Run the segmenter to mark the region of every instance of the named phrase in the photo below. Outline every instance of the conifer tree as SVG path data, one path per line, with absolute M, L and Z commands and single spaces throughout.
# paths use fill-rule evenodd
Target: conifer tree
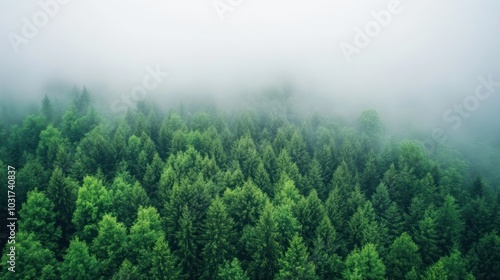
M 243 270 L 240 265 L 240 263 L 237 258 L 235 258 L 230 262 L 226 262 L 219 270 L 218 279 L 223 280 L 249 280 L 248 276 L 246 274 Z
M 207 211 L 207 215 L 204 227 L 204 231 L 202 238 L 205 244 L 202 252 L 202 256 L 205 262 L 204 267 L 204 279 L 216 279 L 219 266 L 223 264 L 224 260 L 231 259 L 234 252 L 234 249 L 232 244 L 234 231 L 233 230 L 234 222 L 228 215 L 225 205 L 219 197 L 213 199 L 210 206 Z
M 30 192 L 29 191 L 27 201 L 23 206 L 19 213 L 19 229 L 28 233 L 33 233 L 38 241 L 44 245 L 48 249 L 54 251 L 57 249 L 57 245 L 61 237 L 61 228 L 56 226 L 56 215 L 54 211 L 54 204 L 46 197 L 44 193 L 40 192 L 36 189 Z
M 354 249 L 345 260 L 345 269 L 343 273 L 344 279 L 371 279 L 375 280 L 380 279 L 380 280 L 385 279 L 385 274 L 386 269 L 384 264 L 380 258 L 375 245 L 368 243 L 361 249 Z
M 318 279 L 315 272 L 315 265 L 308 260 L 308 255 L 307 248 L 303 242 L 302 243 L 302 238 L 297 235 L 295 235 L 292 239 L 290 246 L 283 257 L 279 261 L 279 271 L 275 279 L 281 280 L 288 279 L 296 279 L 313 280 Z
M 75 238 L 75 239 L 71 241 L 63 262 L 61 266 L 61 279 L 67 280 L 80 279 L 84 280 L 86 279 L 90 280 L 99 279 L 99 264 L 97 260 L 94 256 L 90 254 L 86 243 Z

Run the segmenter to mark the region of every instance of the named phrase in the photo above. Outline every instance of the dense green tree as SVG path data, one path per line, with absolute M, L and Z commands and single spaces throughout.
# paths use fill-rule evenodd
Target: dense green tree
M 256 185 L 260 189 L 270 197 L 274 196 L 273 190 L 273 186 L 272 186 L 270 177 L 265 168 L 263 163 L 261 162 L 260 161 L 255 172 L 255 175 L 253 176 L 253 180 Z
M 76 230 L 77 236 L 81 239 L 87 242 L 92 242 L 90 241 L 98 235 L 98 224 L 106 212 L 108 212 L 111 204 L 111 197 L 102 183 L 102 181 L 94 177 L 88 176 L 84 178 L 83 186 L 78 191 L 78 197 L 76 203 L 76 208 L 72 220 Z
M 242 187 L 238 187 L 234 190 L 228 189 L 224 192 L 223 199 L 224 202 L 227 207 L 228 213 L 235 222 L 235 228 L 237 232 L 241 232 L 245 226 L 255 225 L 258 220 L 267 199 L 264 193 L 252 182 L 248 180 Z
M 119 271 L 113 276 L 113 280 L 138 280 L 143 278 L 139 271 L 138 272 L 137 266 L 132 264 L 129 260 L 124 260 L 120 267 Z
M 437 261 L 439 254 L 439 250 L 437 246 L 438 242 L 437 229 L 436 221 L 432 214 L 428 210 L 422 219 L 418 223 L 417 230 L 413 237 L 415 242 L 418 246 L 420 254 L 422 257 L 423 264 L 427 266 Z
M 389 249 L 389 252 L 386 258 L 387 276 L 390 279 L 404 279 L 413 269 L 417 270 L 420 269 L 421 261 L 420 255 L 418 251 L 418 247 L 413 241 L 409 235 L 405 232 L 393 242 Z
M 221 280 L 249 280 L 248 276 L 246 274 L 243 270 L 240 265 L 240 263 L 237 258 L 235 258 L 230 262 L 226 262 L 219 270 L 218 279 Z
M 223 264 L 225 260 L 230 259 L 234 251 L 233 245 L 231 243 L 233 240 L 233 231 L 234 223 L 232 219 L 228 216 L 226 208 L 221 198 L 217 197 L 212 201 L 210 206 L 207 211 L 207 215 L 204 227 L 204 232 L 202 236 L 205 245 L 202 252 L 202 256 L 205 262 L 204 267 L 204 279 L 216 279 L 219 266 Z
M 311 258 L 316 266 L 316 273 L 320 279 L 341 278 L 341 274 L 343 269 L 343 263 L 341 258 L 337 254 L 337 252 L 341 251 L 339 239 L 336 231 L 327 215 L 324 215 L 316 231 L 316 236 L 313 247 Z
M 117 217 L 119 221 L 124 223 L 128 227 L 130 227 L 136 218 L 137 212 L 140 206 L 146 207 L 150 205 L 149 199 L 145 191 L 140 184 L 136 180 L 136 183 L 132 185 L 128 184 L 121 176 L 116 176 L 110 189 L 111 203 L 112 203 L 111 208 L 113 213 Z
M 321 175 L 321 170 L 320 163 L 315 159 L 313 159 L 310 163 L 308 169 L 306 177 L 305 184 L 304 182 L 305 195 L 309 195 L 309 193 L 312 189 L 316 190 L 320 199 L 326 200 L 327 195 L 327 191 L 323 183 L 323 179 Z
M 349 242 L 350 246 L 349 248 L 360 248 L 367 244 L 371 243 L 377 246 L 380 244 L 383 233 L 384 228 L 381 227 L 376 220 L 375 214 L 372 206 L 371 202 L 367 201 L 364 206 L 358 208 L 356 212 L 349 221 L 348 225 L 350 236 Z
M 448 276 L 443 264 L 440 260 L 428 268 L 424 276 L 423 275 L 423 279 L 428 280 L 447 280 Z
M 60 227 L 62 231 L 63 243 L 64 245 L 69 240 L 69 236 L 73 233 L 74 229 L 71 219 L 76 207 L 76 202 L 78 194 L 78 186 L 76 182 L 69 177 L 64 177 L 61 169 L 57 167 L 53 170 L 46 192 L 47 196 L 54 204 L 55 220 L 56 227 Z
M 441 255 L 445 255 L 451 252 L 454 245 L 459 245 L 464 225 L 462 221 L 458 206 L 455 202 L 455 199 L 449 195 L 445 197 L 444 204 L 438 209 L 437 213 L 436 222 L 437 226 L 438 246 L 441 252 Z
M 299 170 L 302 175 L 306 175 L 307 169 L 308 169 L 309 155 L 306 148 L 306 144 L 304 141 L 303 137 L 299 131 L 295 131 L 292 136 L 289 143 L 288 148 L 290 156 L 292 160 L 297 166 Z
M 278 236 L 278 241 L 282 249 L 287 249 L 291 240 L 296 234 L 300 234 L 302 231 L 302 226 L 294 215 L 293 216 L 292 205 L 288 204 L 284 204 L 276 206 L 275 211 L 278 231 L 279 235 Z
M 23 206 L 19 213 L 19 229 L 28 233 L 33 233 L 38 241 L 43 244 L 45 248 L 50 249 L 54 251 L 57 247 L 57 244 L 61 237 L 61 228 L 56 226 L 56 215 L 54 211 L 54 204 L 47 198 L 45 194 L 36 189 L 28 193 L 28 197 L 27 201 Z
M 198 253 L 198 245 L 196 239 L 195 230 L 193 226 L 193 219 L 191 215 L 190 211 L 187 206 L 183 206 L 181 213 L 181 216 L 179 222 L 179 229 L 176 233 L 176 238 L 178 245 L 177 255 L 180 259 L 180 265 L 183 269 L 184 273 L 188 279 L 195 279 L 199 278 L 200 260 Z
M 473 278 L 473 275 L 469 272 L 468 272 L 466 259 L 463 258 L 460 252 L 457 248 L 454 248 L 448 256 L 441 257 L 439 261 L 442 262 L 444 268 L 449 279 L 455 279 L 464 280 Z
M 345 269 L 343 273 L 344 279 L 385 279 L 385 273 L 386 269 L 384 264 L 380 258 L 375 245 L 368 243 L 361 249 L 356 249 L 351 252 L 345 261 Z
M 467 250 L 474 245 L 473 244 L 479 240 L 482 236 L 492 230 L 492 224 L 493 226 L 491 215 L 490 217 L 491 205 L 483 198 L 477 198 L 475 199 L 468 200 L 462 212 L 463 220 L 465 225 L 466 231 L 463 236 L 464 246 Z
M 500 275 L 500 266 L 498 265 L 500 262 L 500 238 L 496 232 L 494 231 L 483 236 L 472 248 L 469 253 L 469 259 L 470 259 L 474 275 L 479 279 L 499 279 Z
M 301 237 L 296 235 L 292 238 L 289 249 L 286 252 L 284 256 L 279 260 L 279 271 L 275 279 L 291 279 L 300 279 L 309 280 L 318 279 L 315 273 L 315 265 L 308 260 L 308 255 L 307 248 L 303 242 Z
M 45 191 L 48 184 L 48 179 L 49 175 L 38 159 L 29 158 L 22 168 L 18 168 L 18 170 L 16 173 L 16 202 L 20 205 L 26 201 L 27 196 L 28 192 L 32 190 L 36 187 L 41 191 Z
M 93 239 L 90 246 L 91 250 L 95 255 L 100 263 L 100 274 L 106 277 L 112 277 L 118 270 L 120 265 L 128 254 L 127 239 L 127 230 L 123 223 L 117 222 L 116 218 L 106 213 L 98 225 L 98 233 L 97 237 Z
M 314 240 L 316 230 L 322 219 L 324 215 L 324 207 L 315 190 L 313 190 L 307 198 L 302 198 L 298 203 L 295 209 L 297 219 L 302 226 L 302 230 L 301 235 L 304 239 L 304 242 L 309 246 L 311 246 Z
M 95 257 L 89 253 L 89 250 L 85 242 L 81 241 L 76 238 L 70 242 L 70 244 L 66 254 L 65 254 L 63 263 L 61 265 L 61 279 L 70 280 L 77 279 L 82 280 L 86 279 L 90 280 L 99 279 L 99 265 L 100 265 Z
M 178 259 L 171 252 L 167 242 L 163 238 L 159 238 L 156 243 L 151 253 L 151 269 L 148 274 L 151 279 L 172 280 L 176 280 L 181 278 L 181 270 L 178 264 Z
M 252 260 L 250 264 L 250 273 L 253 279 L 273 279 L 275 274 L 278 270 L 278 260 L 281 249 L 278 240 L 278 225 L 275 216 L 275 210 L 271 203 L 267 202 L 265 206 L 258 222 L 253 229 L 253 237 L 251 241 L 252 249 L 251 248 L 252 256 Z
M 154 207 L 144 207 L 140 206 L 138 210 L 137 218 L 130 230 L 128 238 L 128 249 L 129 255 L 128 259 L 134 264 L 137 264 L 138 270 L 142 274 L 147 275 L 151 268 L 150 254 L 159 238 L 164 238 L 165 234 L 161 224 L 161 219 L 157 211 Z

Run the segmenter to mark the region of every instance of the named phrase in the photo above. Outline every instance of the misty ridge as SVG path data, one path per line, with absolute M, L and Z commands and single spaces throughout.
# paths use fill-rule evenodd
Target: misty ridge
M 500 131 L 498 110 L 500 106 L 499 4 L 492 0 L 466 1 L 359 0 L 263 1 L 230 0 L 184 1 L 159 0 L 127 1 L 28 0 L 20 2 L 0 1 L 0 177 L 8 185 L 0 191 L 1 248 L 0 279 L 420 279 L 500 279 Z

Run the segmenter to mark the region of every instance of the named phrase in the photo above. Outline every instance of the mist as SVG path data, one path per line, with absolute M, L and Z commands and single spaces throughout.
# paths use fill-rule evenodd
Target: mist
M 467 96 L 473 95 L 481 77 L 500 80 L 498 28 L 500 24 L 497 14 L 500 4 L 493 1 L 368 1 L 223 1 L 58 1 L 46 1 L 0 2 L 0 34 L 4 35 L 0 43 L 0 99 L 38 106 L 43 95 L 64 99 L 73 86 L 86 87 L 100 104 L 114 114 L 134 105 L 134 100 L 126 102 L 136 87 L 141 85 L 151 69 L 166 73 L 137 99 L 167 107 L 175 106 L 180 101 L 208 99 L 227 107 L 238 107 L 242 95 L 250 96 L 269 88 L 285 89 L 304 111 L 330 112 L 349 118 L 358 116 L 361 111 L 372 108 L 377 110 L 388 125 L 396 129 L 417 128 L 431 135 L 433 129 L 440 126 L 452 135 L 468 136 L 470 130 L 490 135 L 498 132 L 494 113 L 500 104 L 498 92 L 479 102 L 469 116 L 452 114 L 461 118 L 460 129 L 451 128 L 458 120 L 445 122 L 443 114 L 457 104 L 462 104 Z M 361 47 L 355 44 L 366 36 L 366 27 L 378 19 L 380 30 L 372 29 L 374 36 L 365 37 L 369 42 Z M 346 52 L 346 44 L 353 48 L 357 52 Z

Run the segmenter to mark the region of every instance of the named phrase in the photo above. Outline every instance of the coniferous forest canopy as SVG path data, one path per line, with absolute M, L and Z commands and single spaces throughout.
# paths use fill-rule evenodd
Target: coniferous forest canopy
M 16 121 L 0 121 L 0 178 L 9 178 L 8 165 L 15 168 L 15 187 L 18 223 L 15 241 L 16 265 L 15 278 L 8 269 L 10 244 L 6 244 L 8 232 L 2 237 L 1 279 L 396 279 L 500 279 L 500 193 L 496 179 L 470 170 L 471 159 L 460 155 L 451 147 L 440 147 L 436 153 L 428 153 L 420 142 L 390 135 L 376 110 L 366 110 L 353 122 L 318 113 L 298 114 L 285 97 L 272 93 L 260 97 L 261 105 L 233 111 L 206 104 L 183 104 L 168 110 L 143 102 L 123 115 L 108 117 L 97 109 L 94 96 L 84 88 L 74 92 L 71 104 L 62 106 L 46 95 L 37 109 Z M 2 202 L 2 220 L 7 212 L 7 205 Z M 496 170 L 497 166 L 481 166 L 485 170 Z

